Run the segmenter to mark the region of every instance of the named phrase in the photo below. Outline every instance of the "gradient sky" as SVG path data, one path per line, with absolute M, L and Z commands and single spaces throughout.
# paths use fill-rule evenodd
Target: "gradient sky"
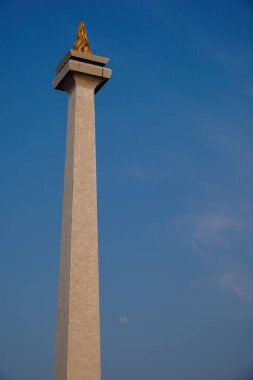
M 253 1 L 239 0 L 74 0 L 29 1 L 25 0 L 0 0 L 1 87 L 0 172 L 0 380 L 53 380 L 55 334 L 66 129 L 67 95 L 51 88 L 55 67 L 74 42 L 78 22 L 82 16 L 87 26 L 91 45 L 95 54 L 108 56 L 113 73 L 112 79 L 96 97 L 96 113 L 101 307 L 102 373 L 105 380 L 251 380 L 253 371 L 253 77 Z

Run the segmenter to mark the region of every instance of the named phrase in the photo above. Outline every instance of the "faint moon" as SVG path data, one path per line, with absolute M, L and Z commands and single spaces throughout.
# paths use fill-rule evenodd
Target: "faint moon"
M 125 325 L 128 323 L 128 318 L 125 316 L 120 316 L 119 319 L 119 323 Z

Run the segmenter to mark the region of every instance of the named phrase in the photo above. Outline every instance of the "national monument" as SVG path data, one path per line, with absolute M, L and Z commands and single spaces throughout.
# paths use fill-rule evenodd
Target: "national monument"
M 110 78 L 112 73 L 110 69 L 105 67 L 109 59 L 92 54 L 88 40 L 87 31 L 82 20 L 78 26 L 77 39 L 72 50 L 67 53 L 56 68 L 57 75 L 53 82 L 53 88 L 68 92 L 68 113 L 64 189 L 59 282 L 55 369 L 55 380 L 101 380 L 100 355 L 99 289 L 98 258 L 97 203 L 96 174 L 95 117 L 94 101 L 95 95 Z

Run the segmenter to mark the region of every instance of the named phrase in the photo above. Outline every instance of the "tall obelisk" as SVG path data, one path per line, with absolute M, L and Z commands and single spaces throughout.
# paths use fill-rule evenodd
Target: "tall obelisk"
M 91 54 L 86 29 L 82 20 L 78 27 L 77 40 L 73 49 L 68 52 L 56 68 L 57 75 L 53 83 L 53 88 L 68 92 L 68 117 L 65 172 L 60 266 L 56 347 L 55 380 L 100 380 L 101 376 L 100 363 L 100 337 L 99 302 L 98 247 L 97 215 L 96 164 L 95 131 L 95 117 L 94 102 L 95 94 L 108 80 L 111 75 L 111 70 L 105 67 L 109 59 Z

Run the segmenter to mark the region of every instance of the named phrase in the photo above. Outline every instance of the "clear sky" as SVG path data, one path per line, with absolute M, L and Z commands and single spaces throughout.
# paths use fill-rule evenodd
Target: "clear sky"
M 0 117 L 0 354 L 0 380 L 53 380 L 55 334 L 66 129 L 67 95 L 51 88 L 55 67 L 73 43 L 80 18 L 84 18 L 94 54 L 111 57 L 112 78 L 96 97 L 96 108 L 101 308 L 102 362 L 103 380 L 253 380 L 253 136 L 253 1 L 239 0 L 58 0 L 0 0 L 1 88 Z

